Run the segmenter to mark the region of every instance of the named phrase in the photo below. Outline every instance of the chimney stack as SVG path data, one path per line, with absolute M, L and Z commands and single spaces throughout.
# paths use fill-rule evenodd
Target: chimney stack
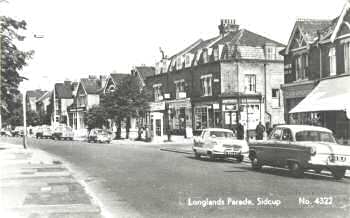
M 218 26 L 220 35 L 224 35 L 226 33 L 231 32 L 235 32 L 239 30 L 239 25 L 237 24 L 236 23 L 234 19 L 221 19 L 220 21 L 220 25 Z

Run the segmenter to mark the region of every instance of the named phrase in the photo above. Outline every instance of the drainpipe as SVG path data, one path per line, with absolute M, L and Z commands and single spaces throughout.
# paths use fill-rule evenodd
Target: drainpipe
M 270 125 L 272 125 L 271 120 L 272 115 L 268 112 L 267 107 L 267 77 L 266 62 L 264 64 L 264 96 L 265 100 L 264 102 L 265 114 L 267 114 L 269 118 L 268 118 Z

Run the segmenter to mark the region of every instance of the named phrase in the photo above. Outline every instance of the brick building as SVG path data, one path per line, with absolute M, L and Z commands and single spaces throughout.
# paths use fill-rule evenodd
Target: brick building
M 218 36 L 205 40 L 200 39 L 178 53 L 169 58 L 165 57 L 156 64 L 155 75 L 146 78 L 146 84 L 154 90 L 154 101 L 150 105 L 150 115 L 151 127 L 155 136 L 162 136 L 167 128 L 174 134 L 191 136 L 205 128 L 214 127 L 235 128 L 240 121 L 252 135 L 258 122 L 274 124 L 283 123 L 283 102 L 280 87 L 284 82 L 283 57 L 278 53 L 285 45 L 245 29 L 240 29 L 234 20 L 221 20 Z
M 347 87 L 350 82 L 350 28 L 349 24 L 350 20 L 350 13 L 349 15 L 350 4 L 346 3 L 340 15 L 336 18 L 332 20 L 323 20 L 301 19 L 297 20 L 295 24 L 286 49 L 280 52 L 284 55 L 285 75 L 285 83 L 282 87 L 284 95 L 285 107 L 285 120 L 289 123 L 295 123 L 319 125 L 325 126 L 333 130 L 337 138 L 345 141 L 350 138 L 350 125 L 349 118 L 350 116 L 346 117 L 346 112 L 350 111 L 350 89 Z

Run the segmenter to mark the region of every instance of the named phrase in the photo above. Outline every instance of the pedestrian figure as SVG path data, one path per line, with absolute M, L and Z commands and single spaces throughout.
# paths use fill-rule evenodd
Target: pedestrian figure
M 263 138 L 263 133 L 265 132 L 265 128 L 261 123 L 260 121 L 256 128 L 256 140 L 262 140 Z
M 237 139 L 244 139 L 244 126 L 239 122 L 238 121 L 237 132 Z

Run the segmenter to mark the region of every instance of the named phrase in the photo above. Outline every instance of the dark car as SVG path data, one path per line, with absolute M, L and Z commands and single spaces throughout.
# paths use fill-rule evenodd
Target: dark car
M 310 170 L 317 172 L 324 170 L 330 171 L 336 179 L 340 179 L 345 176 L 346 170 L 350 168 L 350 147 L 337 144 L 331 130 L 321 127 L 302 125 L 279 125 L 272 130 L 268 140 L 252 142 L 250 144 L 249 157 L 252 162 L 252 168 L 256 170 L 260 169 L 264 165 L 288 168 L 294 176 L 301 177 L 305 171 Z
M 19 126 L 15 127 L 15 128 L 12 132 L 12 136 L 17 137 L 22 137 L 24 134 L 24 127 L 22 126 Z

